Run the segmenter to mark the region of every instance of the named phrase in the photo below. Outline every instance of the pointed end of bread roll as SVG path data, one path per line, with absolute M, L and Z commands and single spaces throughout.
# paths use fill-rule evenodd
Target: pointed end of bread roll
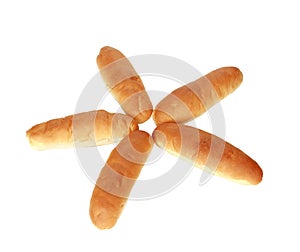
M 108 193 L 96 186 L 93 192 L 92 200 L 91 200 L 89 212 L 90 218 L 92 222 L 97 228 L 102 230 L 109 229 L 114 227 L 125 205 L 126 201 L 125 199 L 118 197 Z M 112 199 L 114 202 L 114 204 L 111 204 Z
M 180 157 L 181 157 L 182 148 L 181 144 L 182 138 L 181 129 L 179 124 L 172 122 L 166 122 L 168 123 L 163 123 L 157 126 L 154 130 L 152 134 L 152 137 L 155 143 L 159 148 L 164 149 L 168 152 L 175 156 Z
M 129 132 L 136 131 L 134 130 L 139 130 L 139 126 L 137 121 L 135 119 L 131 121 L 129 128 Z
M 151 109 L 147 109 L 149 110 L 145 110 L 141 112 L 137 115 L 134 118 L 135 122 L 136 121 L 140 124 L 145 122 L 151 117 L 153 110 Z
M 33 126 L 32 128 L 26 131 L 26 136 L 32 149 L 39 150 L 43 150 L 45 149 L 42 143 L 41 145 L 41 141 L 38 140 L 38 135 L 33 132 L 35 132 L 35 128 Z
M 36 125 L 32 127 L 26 131 L 26 136 L 29 142 L 31 147 L 36 150 L 43 150 L 57 148 L 66 148 L 70 147 L 69 142 L 71 137 L 67 134 L 64 133 L 71 131 L 71 122 L 72 120 L 70 116 L 66 116 L 68 117 L 50 120 Z
M 153 113 L 152 117 L 156 125 L 158 126 L 164 123 L 171 122 L 175 122 L 172 118 L 171 116 L 170 116 L 166 113 L 162 111 L 155 109 L 153 112 Z
M 121 52 L 113 47 L 109 46 L 105 46 L 101 48 L 99 54 L 103 54 L 109 52 L 118 52 L 122 54 Z
M 252 166 L 255 166 L 251 169 L 252 173 L 248 175 L 249 180 L 247 182 L 248 185 L 257 185 L 262 182 L 263 176 L 263 171 L 259 165 L 254 161 L 255 164 Z
M 167 137 L 165 133 L 159 129 L 161 127 L 159 126 L 157 127 L 156 127 L 152 134 L 152 137 L 157 146 L 163 149 L 165 149 L 167 141 Z
M 125 113 L 135 119 L 138 123 L 142 123 L 146 121 L 151 117 L 153 110 L 153 106 L 150 98 L 144 88 L 141 80 L 129 79 L 124 81 L 112 89 L 112 93 L 119 103 Z
M 226 174 L 220 173 L 217 171 L 214 173 L 218 176 L 223 177 L 233 182 L 238 183 L 244 185 L 256 185 L 260 184 L 263 178 L 263 172 L 260 166 L 253 160 L 249 157 L 248 162 L 245 163 L 240 165 L 240 170 L 244 171 L 242 173 L 234 172 Z M 247 169 L 244 168 L 247 167 Z
M 213 85 L 220 99 L 221 100 L 230 94 L 238 88 L 241 84 L 243 80 L 243 74 L 240 70 L 239 68 L 232 66 L 225 66 L 227 67 L 222 67 L 210 72 L 206 76 L 206 77 Z
M 110 46 L 105 46 L 100 49 L 100 53 L 102 53 L 113 50 L 113 51 L 116 50 L 116 49 Z
M 151 136 L 148 132 L 140 130 L 138 130 L 131 132 L 128 136 L 130 143 L 135 151 L 142 153 L 148 153 L 152 150 L 153 144 L 153 140 Z
M 120 51 L 112 47 L 108 46 L 105 46 L 101 48 L 99 53 L 96 59 L 97 65 L 101 68 L 115 61 L 125 57 Z

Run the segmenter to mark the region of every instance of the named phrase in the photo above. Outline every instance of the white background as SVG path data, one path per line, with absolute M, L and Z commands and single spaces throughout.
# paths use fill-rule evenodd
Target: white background
M 300 172 L 299 161 L 299 103 L 298 98 L 300 45 L 299 32 L 299 8 L 295 1 L 186 1 L 47 1 L 0 1 L 0 43 L 1 123 L 0 218 L 0 251 L 57 251 L 78 249 L 82 251 L 173 251 L 177 249 L 189 251 L 270 251 L 276 249 L 287 251 L 299 251 L 299 211 Z M 230 65 L 239 67 L 244 75 L 244 82 L 234 93 L 222 101 L 226 124 L 226 140 L 243 150 L 259 163 L 264 171 L 264 180 L 259 186 L 243 186 L 215 177 L 202 187 L 198 183 L 202 172 L 195 168 L 187 179 L 173 191 L 161 197 L 143 201 L 129 201 L 116 226 L 112 230 L 101 231 L 93 226 L 88 215 L 89 201 L 94 186 L 83 172 L 72 149 L 39 152 L 31 149 L 24 134 L 33 125 L 50 119 L 72 114 L 79 96 L 86 84 L 97 72 L 96 57 L 101 47 L 106 45 L 114 46 L 128 56 L 149 53 L 169 55 L 183 60 L 196 67 L 204 74 L 219 67 Z M 179 85 L 169 80 L 144 78 L 146 89 L 171 90 Z M 149 169 L 165 169 L 170 164 L 162 157 L 154 164 L 146 166 L 141 176 L 145 177 Z M 204 129 L 211 130 L 205 114 L 197 123 Z M 151 133 L 154 128 L 153 122 L 140 127 Z M 115 109 L 106 102 L 105 109 L 109 111 Z

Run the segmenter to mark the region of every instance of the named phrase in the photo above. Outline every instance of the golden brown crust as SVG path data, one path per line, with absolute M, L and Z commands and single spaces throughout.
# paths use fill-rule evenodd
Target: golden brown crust
M 136 179 L 138 178 L 139 174 L 151 151 L 153 145 L 153 141 L 150 135 L 143 131 L 136 130 L 125 137 L 111 153 L 105 165 L 102 169 L 93 192 L 90 203 L 90 216 L 93 223 L 100 229 L 107 229 L 114 226 L 122 211 L 127 201 L 128 197 Z
M 152 113 L 153 108 L 150 99 L 146 93 L 145 88 L 141 79 L 132 66 L 128 59 L 119 51 L 111 47 L 106 46 L 101 49 L 99 54 L 97 57 L 97 64 L 101 74 L 107 86 L 109 87 L 112 94 L 119 103 L 126 114 L 127 114 L 134 118 L 138 123 L 142 123 L 149 119 Z
M 75 143 L 77 146 L 91 146 L 108 144 L 122 138 L 130 132 L 138 129 L 138 124 L 131 117 L 117 113 L 113 114 L 103 110 L 96 111 L 93 111 L 72 115 L 62 118 L 54 119 L 34 126 L 26 132 L 29 141 L 32 147 L 36 149 L 41 150 L 52 148 L 64 148 L 73 147 Z
M 174 122 L 183 123 L 191 120 L 201 115 L 202 114 L 215 104 L 234 91 L 242 82 L 243 76 L 240 70 L 235 67 L 224 67 L 215 70 L 200 78 L 186 85 L 175 90 L 161 101 L 156 107 L 153 113 L 153 119 L 157 125 L 167 122 Z
M 111 228 L 116 224 L 117 220 L 121 214 L 126 203 L 128 199 L 124 198 L 118 197 L 103 190 L 98 187 L 95 187 L 92 196 L 90 206 L 89 214 L 92 221 L 94 225 L 100 229 L 107 229 Z
M 165 149 L 172 154 L 184 158 L 193 162 L 195 166 L 203 169 L 206 165 L 216 175 L 243 184 L 257 184 L 261 182 L 263 175 L 262 169 L 260 167 L 256 162 L 239 149 L 221 139 L 209 133 L 192 127 L 173 123 L 165 123 L 160 125 L 154 130 L 153 135 L 154 142 L 160 147 Z

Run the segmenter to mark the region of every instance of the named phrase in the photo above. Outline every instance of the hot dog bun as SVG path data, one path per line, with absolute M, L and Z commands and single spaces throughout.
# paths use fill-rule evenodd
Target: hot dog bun
M 100 229 L 108 229 L 114 226 L 118 219 L 126 203 L 131 190 L 140 172 L 150 153 L 153 146 L 153 141 L 150 135 L 143 131 L 136 130 L 124 138 L 111 153 L 105 165 L 101 171 L 92 195 L 90 203 L 90 216 L 93 223 Z
M 110 90 L 115 99 L 118 101 L 125 113 L 129 115 L 135 119 L 138 123 L 142 123 L 149 119 L 152 113 L 153 108 L 150 99 L 145 90 L 145 88 L 141 79 L 134 69 L 129 61 L 121 52 L 114 48 L 106 46 L 101 49 L 99 54 L 97 58 L 97 63 L 100 73 L 106 84 Z
M 191 120 L 201 115 L 202 114 L 215 104 L 234 91 L 242 82 L 243 76 L 240 70 L 235 67 L 223 67 L 213 71 L 206 75 L 190 83 L 175 90 L 158 103 L 153 113 L 153 119 L 157 125 L 167 122 L 174 122 L 183 123 Z
M 117 113 L 113 114 L 103 110 L 99 110 L 97 111 L 93 111 L 72 115 L 62 118 L 54 119 L 34 126 L 26 132 L 26 134 L 31 145 L 34 149 L 43 150 L 53 148 L 61 148 L 74 147 L 74 141 L 77 146 L 82 147 L 109 144 L 117 140 L 122 138 L 130 132 L 138 129 L 137 123 L 129 116 Z
M 254 185 L 261 182 L 263 175 L 262 169 L 260 167 L 256 162 L 239 149 L 228 143 L 218 137 L 206 132 L 193 127 L 172 123 L 166 123 L 158 126 L 154 131 L 152 135 L 155 143 L 162 148 L 174 155 L 179 156 L 192 162 L 195 166 L 203 169 L 206 165 L 215 175 L 243 184 L 250 184 Z

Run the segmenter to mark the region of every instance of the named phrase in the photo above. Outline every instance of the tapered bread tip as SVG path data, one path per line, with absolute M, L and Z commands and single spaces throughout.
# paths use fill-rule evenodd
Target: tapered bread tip
M 123 55 L 120 51 L 110 46 L 105 46 L 101 48 L 99 52 L 98 57 L 101 56 L 101 57 L 103 56 L 107 57 L 107 55 L 111 55 L 111 52 L 116 53 Z
M 101 230 L 112 229 L 110 228 L 114 227 L 118 219 L 114 215 L 113 217 L 109 211 L 110 209 L 101 208 L 101 211 L 99 211 L 99 208 L 95 207 L 94 208 L 91 204 L 89 211 L 90 218 L 95 227 L 96 227 Z
M 154 109 L 147 109 L 149 110 L 145 110 L 139 113 L 135 116 L 134 115 L 134 120 L 138 122 L 140 124 L 145 122 L 151 117 L 153 110 Z
M 152 137 L 156 145 L 161 148 L 164 149 L 167 142 L 167 139 L 165 134 L 157 128 L 153 131 L 152 136 Z
M 36 139 L 34 132 L 34 127 L 32 127 L 32 128 L 26 131 L 26 136 L 30 145 L 32 149 L 39 150 L 43 150 L 43 146 L 41 144 L 41 147 L 37 138 L 37 142 Z
M 256 163 L 257 168 L 252 170 L 257 174 L 251 177 L 255 178 L 251 181 L 252 186 L 253 185 L 256 185 L 260 183 L 261 183 L 261 182 L 263 178 L 263 171 L 260 166 Z
M 149 133 L 145 131 L 139 130 L 138 131 L 134 131 L 129 134 L 128 137 L 131 145 L 135 151 L 142 153 L 149 153 L 152 149 L 153 144 L 153 140 Z M 139 139 L 144 139 L 144 141 L 140 141 Z M 135 140 L 138 139 L 139 141 Z
M 164 123 L 171 122 L 175 122 L 173 118 L 166 113 L 162 111 L 158 110 L 154 110 L 153 113 L 152 118 L 156 125 L 158 126 Z
M 235 71 L 235 75 L 239 83 L 242 83 L 243 79 L 243 74 L 239 68 L 231 66 L 230 68 L 231 68 L 234 73 Z
M 137 121 L 136 120 L 132 120 L 132 122 L 130 124 L 129 129 L 130 127 L 130 132 L 137 130 L 139 130 L 139 126 Z
M 105 46 L 100 49 L 100 53 L 106 52 L 112 50 L 118 51 L 118 50 L 110 46 Z
M 239 68 L 232 66 L 228 66 L 226 67 L 222 67 L 213 71 L 212 71 L 206 75 L 207 79 L 212 83 L 219 83 L 219 85 L 214 85 L 214 87 L 220 99 L 224 98 L 235 90 L 240 86 L 243 81 L 243 74 Z
M 101 67 L 103 67 L 106 65 L 110 64 L 110 63 L 125 57 L 120 51 L 112 47 L 108 46 L 105 46 L 101 48 L 99 53 L 96 59 L 96 63 Z

